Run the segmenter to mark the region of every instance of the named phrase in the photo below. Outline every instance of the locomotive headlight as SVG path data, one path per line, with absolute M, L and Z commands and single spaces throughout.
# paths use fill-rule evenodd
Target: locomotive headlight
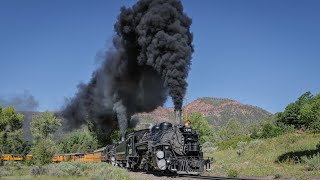
M 164 158 L 164 152 L 160 150 L 156 152 L 156 154 L 157 158 L 161 159 Z
M 158 161 L 157 164 L 160 170 L 165 170 L 166 168 L 166 161 L 163 159 L 162 159 Z

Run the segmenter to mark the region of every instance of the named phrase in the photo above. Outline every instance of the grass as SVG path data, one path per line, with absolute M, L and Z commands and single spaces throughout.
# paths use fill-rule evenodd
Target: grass
M 309 177 L 320 177 L 320 171 L 307 171 L 309 165 L 303 161 L 296 161 L 297 158 L 300 159 L 304 156 L 312 158 L 315 153 L 320 150 L 316 150 L 316 146 L 319 142 L 320 134 L 286 134 L 275 138 L 254 140 L 246 143 L 246 147 L 242 147 L 242 152 L 239 157 L 239 149 L 233 146 L 228 148 L 218 149 L 209 156 L 214 157 L 215 161 L 213 165 L 213 171 L 209 174 L 227 176 L 233 171 L 238 172 L 240 177 L 249 176 L 261 177 L 272 176 L 277 178 L 282 177 L 290 178 Z M 294 154 L 279 161 L 280 158 L 288 154 Z M 312 161 L 313 163 L 318 159 Z
M 320 170 L 320 153 L 318 152 L 317 154 L 310 157 L 306 156 L 304 156 L 302 157 L 303 163 L 304 161 L 307 165 L 307 170 L 311 171 L 316 170 Z
M 74 179 L 88 179 L 101 180 L 105 179 L 112 180 L 116 180 L 120 179 L 124 180 L 128 180 L 133 179 L 129 175 L 127 170 L 104 163 L 74 162 L 62 162 L 64 163 L 53 164 L 49 164 L 41 167 L 37 166 L 27 166 L 20 163 L 11 164 L 7 164 L 0 167 L 0 179 L 42 179 L 46 180 L 57 179 L 67 179 L 65 180 Z

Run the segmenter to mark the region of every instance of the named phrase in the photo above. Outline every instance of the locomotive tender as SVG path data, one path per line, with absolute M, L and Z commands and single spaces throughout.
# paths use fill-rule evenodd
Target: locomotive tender
M 201 173 L 204 169 L 205 164 L 207 166 L 208 161 L 203 159 L 203 154 L 199 140 L 199 135 L 195 130 L 191 128 L 191 124 L 188 120 L 184 125 L 177 125 L 173 126 L 170 122 L 163 122 L 158 125 L 153 126 L 151 129 L 144 129 L 133 132 L 128 135 L 127 139 L 113 145 L 105 147 L 105 161 L 123 167 L 129 168 L 127 169 L 153 171 L 157 171 L 180 174 L 192 174 L 196 175 Z

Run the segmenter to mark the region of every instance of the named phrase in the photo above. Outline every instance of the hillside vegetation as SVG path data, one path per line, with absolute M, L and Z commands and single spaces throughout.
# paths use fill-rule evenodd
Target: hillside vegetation
M 237 119 L 240 123 L 244 124 L 259 123 L 264 119 L 272 116 L 272 113 L 265 110 L 256 106 L 246 105 L 236 101 L 224 98 L 219 98 L 203 97 L 196 100 L 187 105 L 187 107 L 183 107 L 183 111 L 187 109 L 189 115 L 195 112 L 200 112 L 208 121 L 210 125 L 215 126 L 222 126 L 226 124 L 230 119 Z M 143 128 L 149 126 L 150 123 L 155 124 L 164 121 L 168 121 L 175 122 L 174 109 L 172 108 L 166 108 L 160 107 L 152 112 L 148 113 L 141 113 L 136 115 L 139 120 L 138 126 Z M 185 112 L 183 112 L 184 116 Z
M 289 104 L 283 112 L 276 113 L 274 116 L 267 118 L 256 124 L 247 125 L 235 119 L 230 119 L 227 124 L 213 130 L 208 129 L 208 124 L 203 120 L 207 120 L 199 113 L 194 113 L 190 116 L 191 120 L 202 136 L 203 149 L 206 157 L 214 157 L 214 165 L 212 174 L 217 175 L 226 175 L 232 177 L 243 176 L 241 177 L 252 176 L 262 177 L 269 176 L 272 178 L 306 179 L 319 179 L 320 173 L 320 94 L 312 95 L 309 91 L 302 95 L 294 102 Z
M 294 178 L 296 179 L 320 177 L 320 171 L 310 169 L 310 166 L 315 166 L 311 163 L 304 160 L 306 157 L 310 159 L 318 153 L 320 153 L 320 149 L 316 147 L 320 139 L 320 134 L 304 134 L 290 133 L 273 138 L 265 139 L 251 139 L 247 142 L 243 141 L 239 141 L 235 143 L 236 147 L 232 147 L 232 142 L 228 148 L 220 150 L 219 146 L 215 152 L 206 154 L 206 156 L 213 157 L 214 161 L 211 175 L 229 175 L 236 172 L 237 176 L 245 177 L 246 176 L 255 176 L 262 177 L 271 176 L 277 178 Z M 320 167 L 320 161 L 318 163 Z

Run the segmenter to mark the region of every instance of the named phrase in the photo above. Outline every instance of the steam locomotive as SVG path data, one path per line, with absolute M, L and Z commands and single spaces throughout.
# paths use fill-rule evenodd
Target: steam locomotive
M 191 128 L 191 122 L 187 120 L 184 125 L 173 125 L 168 122 L 163 122 L 158 125 L 153 126 L 151 129 L 144 129 L 133 132 L 128 135 L 127 139 L 113 145 L 106 146 L 104 150 L 104 155 L 105 161 L 115 165 L 135 170 L 157 171 L 180 174 L 189 174 L 198 175 L 204 170 L 204 166 L 207 166 L 208 161 L 203 159 L 203 153 L 201 149 L 201 145 L 199 143 L 199 135 L 195 130 Z
M 84 153 L 54 154 L 51 161 L 55 163 L 68 161 L 87 162 L 107 162 L 117 166 L 125 167 L 131 170 L 157 171 L 178 174 L 188 174 L 197 175 L 204 171 L 204 167 L 210 167 L 210 160 L 203 160 L 203 154 L 199 140 L 199 135 L 195 130 L 191 128 L 191 122 L 187 120 L 184 125 L 173 125 L 168 122 L 163 122 L 158 125 L 153 126 L 151 129 L 143 129 L 130 133 L 127 138 L 114 144 L 103 147 L 92 152 Z M 31 160 L 33 155 L 21 155 L 3 154 L 0 158 L 0 162 L 5 161 L 18 161 Z

